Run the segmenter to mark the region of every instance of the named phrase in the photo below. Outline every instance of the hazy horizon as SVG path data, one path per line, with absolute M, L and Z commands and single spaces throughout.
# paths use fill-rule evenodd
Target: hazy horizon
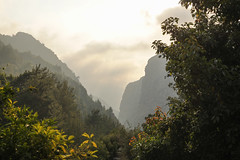
M 125 86 L 130 82 L 135 81 L 144 75 L 144 68 L 149 58 L 153 56 L 155 52 L 151 47 L 151 43 L 156 39 L 162 39 L 167 42 L 167 36 L 162 36 L 161 31 L 161 22 L 169 16 L 177 16 L 184 21 L 191 20 L 190 12 L 181 7 L 178 3 L 178 0 L 173 0 L 168 2 L 161 0 L 138 1 L 134 0 L 130 1 L 125 0 L 121 1 L 117 0 L 92 0 L 88 1 L 76 0 L 69 1 L 59 0 L 46 1 L 40 0 L 30 1 L 32 0 L 7 0 L 9 1 L 0 0 L 0 17 L 3 21 L 0 25 L 0 34 L 13 35 L 20 31 L 28 33 L 32 35 L 49 48 L 54 51 L 57 56 L 73 70 L 89 93 L 102 99 L 116 110 L 120 110 L 118 109 Z

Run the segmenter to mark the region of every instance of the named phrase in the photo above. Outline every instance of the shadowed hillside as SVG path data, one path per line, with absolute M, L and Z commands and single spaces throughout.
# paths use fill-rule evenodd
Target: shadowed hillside
M 21 32 L 16 33 L 18 34 L 12 36 L 4 35 L 0 35 L 0 53 L 1 57 L 0 62 L 0 66 L 5 68 L 5 72 L 12 75 L 17 76 L 27 70 L 30 70 L 37 65 L 41 65 L 42 68 L 47 67 L 50 71 L 54 73 L 60 81 L 67 81 L 70 87 L 74 88 L 74 93 L 76 97 L 77 107 L 81 111 L 83 118 L 88 114 L 90 114 L 94 110 L 99 110 L 101 114 L 107 115 L 111 117 L 116 121 L 117 120 L 113 113 L 105 112 L 105 108 L 102 105 L 98 100 L 93 100 L 88 94 L 86 89 L 84 88 L 75 75 L 67 66 L 67 65 L 60 60 L 58 58 L 54 53 L 54 52 L 49 49 L 43 44 L 39 41 L 29 34 Z
M 6 35 L 1 35 L 0 33 L 0 39 L 5 45 L 9 45 L 9 43 L 12 47 L 20 52 L 29 52 L 33 55 L 41 57 L 42 59 L 51 64 L 54 66 L 55 65 L 61 68 L 62 74 L 73 79 L 73 80 L 78 81 L 77 77 L 75 75 L 67 66 L 67 65 L 60 60 L 58 58 L 54 52 L 46 47 L 46 46 L 39 41 L 35 39 L 32 35 L 22 32 L 18 32 L 17 34 L 12 36 Z

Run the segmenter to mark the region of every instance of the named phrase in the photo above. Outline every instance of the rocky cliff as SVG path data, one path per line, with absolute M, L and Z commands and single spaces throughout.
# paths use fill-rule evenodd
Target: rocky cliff
M 174 96 L 176 95 L 172 88 L 168 87 L 168 83 L 173 82 L 172 78 L 167 77 L 167 73 L 165 69 L 166 60 L 158 57 L 159 56 L 155 56 L 150 58 L 147 65 L 145 69 L 145 75 L 137 81 L 128 84 L 123 94 L 120 106 L 119 120 L 126 125 L 130 124 L 131 127 L 135 127 L 139 124 L 143 123 L 145 121 L 145 117 L 149 114 L 154 113 L 155 106 L 161 106 L 164 112 L 168 112 L 167 99 L 170 96 Z

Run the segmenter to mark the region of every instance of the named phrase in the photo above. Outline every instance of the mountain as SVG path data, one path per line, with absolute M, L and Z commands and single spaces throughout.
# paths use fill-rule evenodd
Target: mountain
M 115 157 L 122 157 L 131 156 L 129 153 L 129 140 L 131 136 L 119 122 L 114 113 L 113 109 L 106 104 L 103 100 L 95 99 L 90 95 L 88 95 L 87 91 L 67 65 L 60 61 L 54 53 L 40 42 L 30 35 L 26 33 L 20 32 L 12 36 L 4 35 L 0 35 L 0 87 L 6 83 L 6 79 L 9 84 L 18 90 L 14 98 L 19 106 L 25 105 L 38 114 L 40 119 L 53 118 L 56 120 L 56 126 L 67 134 L 75 137 L 75 144 L 78 145 L 84 140 L 81 136 L 83 132 L 94 134 L 94 140 L 98 146 L 98 158 L 101 159 L 111 160 Z M 120 147 L 121 153 L 118 152 Z
M 56 65 L 53 65 L 47 62 L 40 57 L 38 56 L 33 55 L 29 52 L 20 52 L 15 49 L 13 49 L 11 45 L 5 45 L 0 39 L 0 55 L 1 59 L 0 60 L 0 64 L 1 68 L 5 68 L 4 69 L 7 74 L 11 74 L 15 76 L 16 76 L 22 73 L 26 70 L 30 70 L 37 65 L 41 64 L 42 67 L 46 67 L 51 70 L 51 72 L 57 73 L 61 73 L 62 71 L 60 67 Z
M 83 118 L 92 113 L 93 110 L 99 110 L 101 114 L 104 114 L 113 117 L 114 121 L 117 121 L 117 118 L 111 113 L 105 109 L 99 101 L 94 101 L 91 96 L 88 95 L 87 91 L 72 71 L 68 68 L 66 64 L 59 60 L 56 54 L 39 41 L 35 39 L 32 35 L 23 32 L 19 32 L 15 35 L 10 36 L 8 35 L 4 35 L 0 34 L 0 67 L 3 68 L 4 66 L 6 74 L 11 74 L 17 76 L 21 74 L 26 70 L 32 70 L 33 67 L 40 64 L 42 68 L 47 67 L 50 71 L 54 73 L 60 81 L 67 81 L 69 86 L 74 89 L 74 92 L 76 99 L 77 106 L 81 111 Z
M 57 56 L 53 51 L 49 49 L 43 44 L 39 41 L 37 40 L 31 35 L 27 33 L 21 32 L 19 32 L 15 35 L 10 36 L 8 35 L 4 35 L 0 34 L 0 40 L 6 45 L 11 45 L 12 47 L 20 52 L 30 52 L 32 55 L 41 57 L 43 60 L 53 65 L 53 66 L 57 66 L 61 68 L 62 74 L 76 81 L 78 81 L 77 77 L 75 75 L 67 66 L 67 65 L 60 60 L 59 60 Z
M 176 95 L 174 90 L 167 85 L 173 82 L 172 78 L 167 77 L 167 73 L 165 69 L 166 60 L 158 57 L 159 56 L 154 56 L 148 60 L 147 66 L 145 68 L 145 76 L 141 77 L 138 81 L 132 82 L 127 85 L 123 94 L 122 99 L 120 105 L 120 109 L 119 118 L 120 122 L 126 125 L 130 124 L 131 127 L 135 127 L 139 124 L 143 123 L 145 119 L 143 118 L 153 113 L 156 106 L 160 106 L 164 112 L 168 112 L 167 99 L 170 96 L 174 96 Z

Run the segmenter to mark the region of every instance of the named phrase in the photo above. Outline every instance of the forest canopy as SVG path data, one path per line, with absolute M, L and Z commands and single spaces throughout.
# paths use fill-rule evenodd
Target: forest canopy
M 179 96 L 169 98 L 169 112 L 165 113 L 159 105 L 153 114 L 148 116 L 140 129 L 128 130 L 122 126 L 114 115 L 112 108 L 106 109 L 99 100 L 94 101 L 72 72 L 70 77 L 65 75 L 61 66 L 54 65 L 37 56 L 33 56 L 30 52 L 19 52 L 10 45 L 6 45 L 0 42 L 0 65 L 2 69 L 0 73 L 0 159 L 102 159 L 107 160 L 118 159 L 155 160 L 236 160 L 240 159 L 240 51 L 240 0 L 180 0 L 180 4 L 186 8 L 190 8 L 194 22 L 179 24 L 179 19 L 171 16 L 162 23 L 162 33 L 170 36 L 170 44 L 164 43 L 160 40 L 156 40 L 152 43 L 152 47 L 159 56 L 167 59 L 166 68 L 168 76 L 174 78 L 174 83 L 170 84 Z M 52 57 L 56 57 L 51 51 Z M 59 59 L 54 59 L 59 62 Z
M 4 72 L 0 74 L 0 80 L 1 116 L 0 127 L 1 131 L 0 146 L 0 151 L 3 159 L 10 159 L 14 157 L 18 159 L 56 159 L 75 158 L 86 159 L 90 157 L 94 158 L 97 153 L 99 159 L 111 159 L 116 156 L 117 152 L 120 147 L 123 149 L 121 157 L 127 156 L 129 150 L 128 141 L 130 137 L 126 131 L 112 115 L 113 114 L 111 108 L 104 111 L 101 107 L 101 103 L 92 101 L 88 102 L 97 105 L 92 107 L 97 107 L 102 110 L 94 110 L 86 112 L 77 107 L 77 99 L 73 88 L 70 88 L 67 81 L 59 81 L 56 75 L 52 73 L 46 68 L 42 68 L 38 65 L 30 71 L 26 71 L 18 76 L 7 76 Z M 82 137 L 81 135 L 86 132 L 92 135 Z M 99 152 L 95 151 L 96 145 Z M 70 139 L 67 135 L 73 135 Z M 73 137 L 75 137 L 73 142 Z
M 171 17 L 165 20 L 162 24 L 163 34 L 170 34 L 171 44 L 168 45 L 159 40 L 154 41 L 152 47 L 156 49 L 156 53 L 167 59 L 166 69 L 169 75 L 173 77 L 175 82 L 172 87 L 177 91 L 179 98 L 170 98 L 169 104 L 170 110 L 168 115 L 162 112 L 160 108 L 157 109 L 155 114 L 146 118 L 146 123 L 143 124 L 143 131 L 137 137 L 133 137 L 130 142 L 135 159 L 164 159 L 168 160 L 183 159 L 209 159 L 213 160 L 240 159 L 240 128 L 239 124 L 240 118 L 240 42 L 240 0 L 180 0 L 181 5 L 191 9 L 191 13 L 196 22 L 178 25 L 178 18 Z

